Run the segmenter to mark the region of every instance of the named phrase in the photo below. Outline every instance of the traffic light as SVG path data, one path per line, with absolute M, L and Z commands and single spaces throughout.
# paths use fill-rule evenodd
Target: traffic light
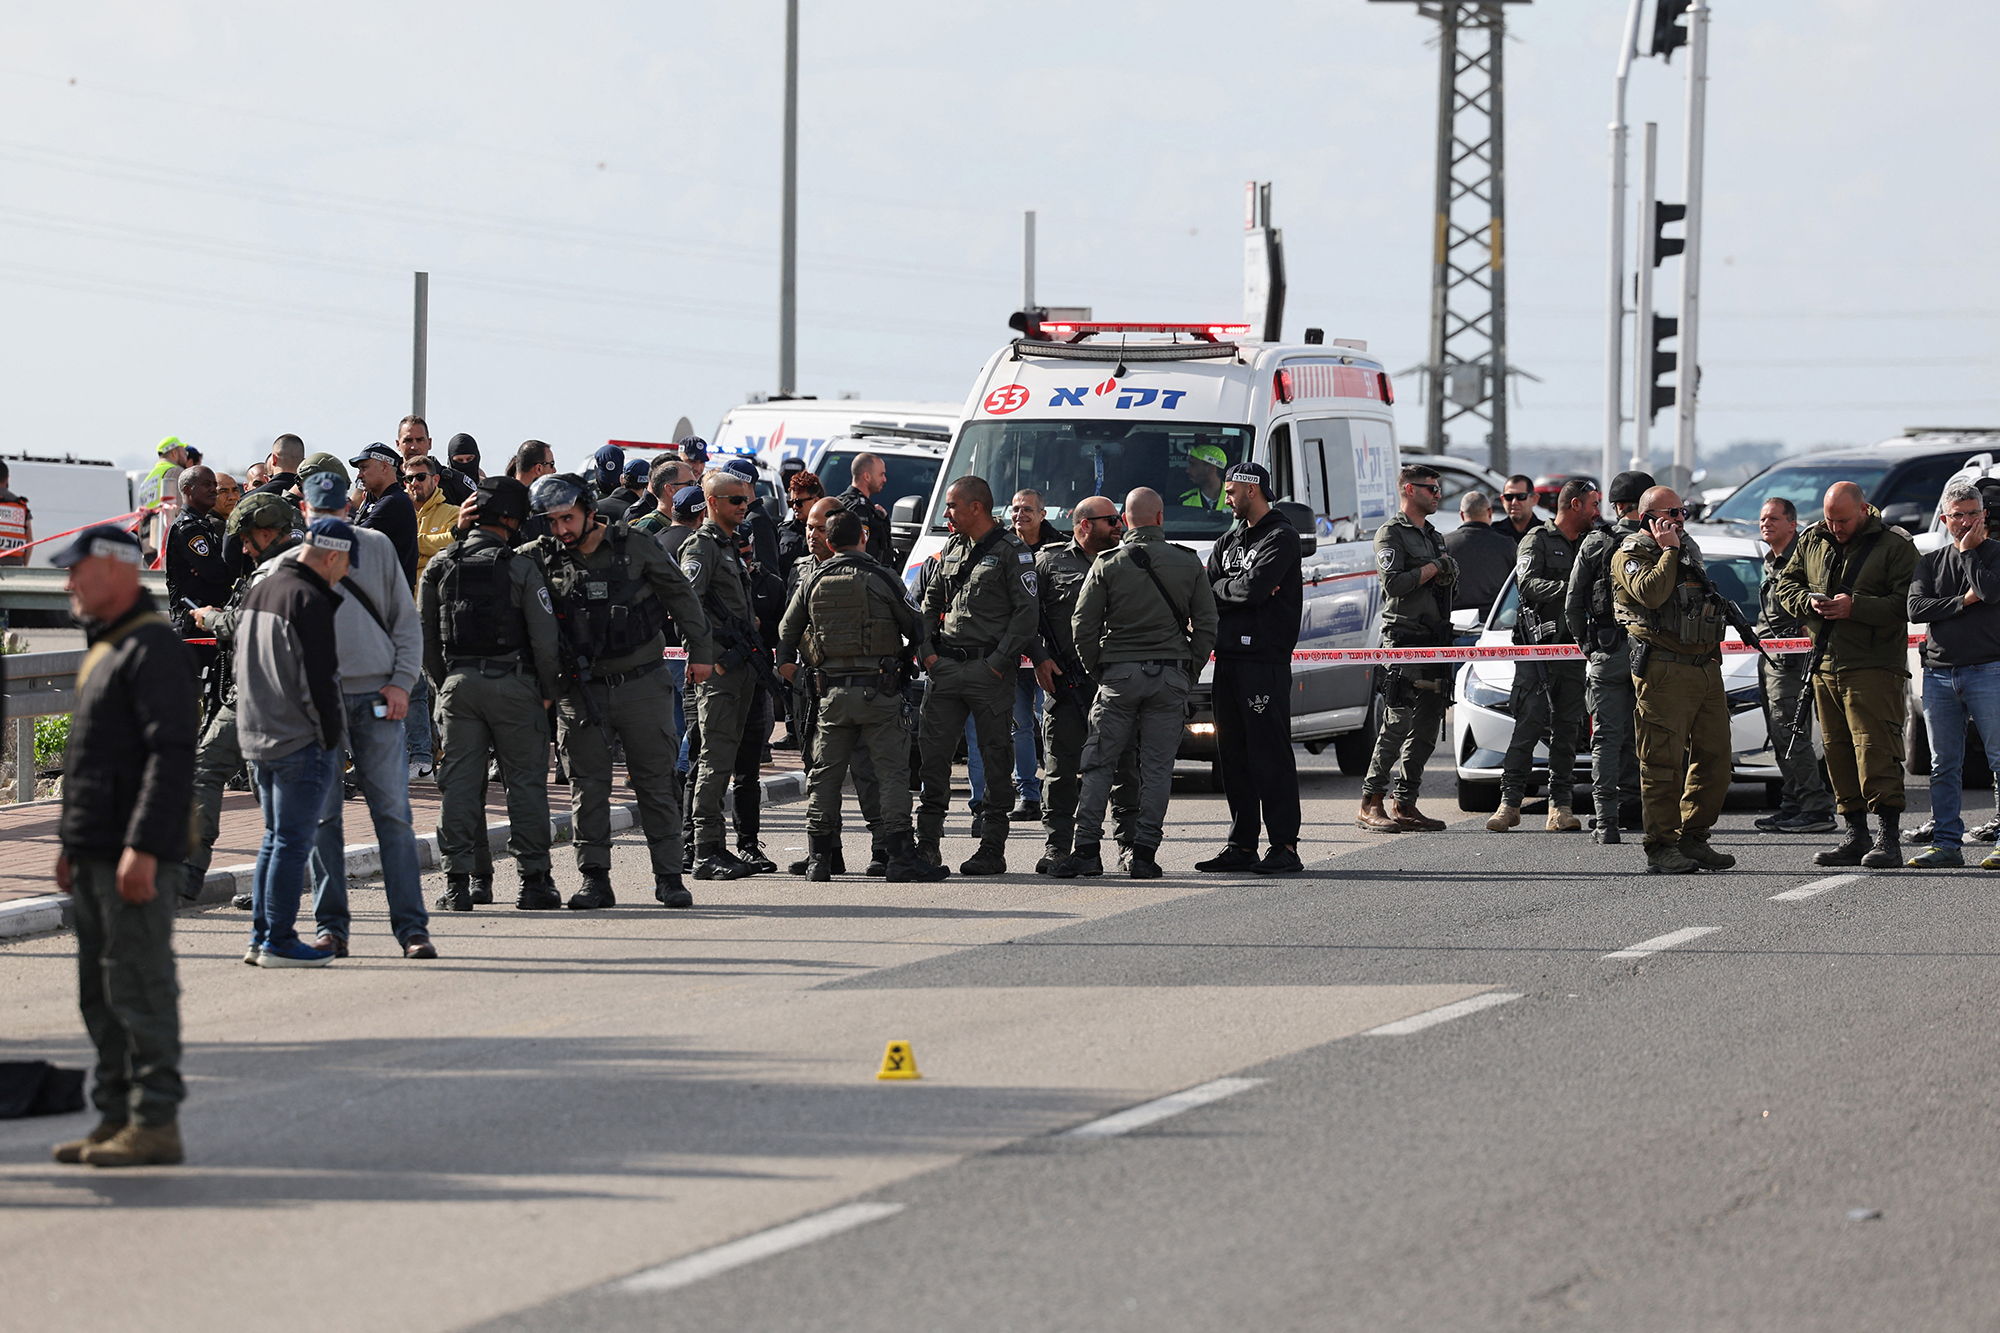
M 1677 365 L 1676 352 L 1661 350 L 1660 343 L 1678 334 L 1678 319 L 1654 314 L 1652 318 L 1652 333 L 1648 348 L 1648 382 L 1650 397 L 1649 421 L 1654 420 L 1661 409 L 1674 407 L 1677 389 L 1670 385 L 1660 385 L 1661 376 L 1675 372 Z
M 1692 0 L 1656 0 L 1650 54 L 1661 57 L 1670 64 L 1673 50 L 1686 45 L 1689 39 L 1688 28 L 1681 22 L 1690 6 Z
M 1656 268 L 1665 258 L 1681 254 L 1685 250 L 1686 239 L 1664 236 L 1664 228 L 1668 225 L 1683 221 L 1687 211 L 1685 204 L 1675 204 L 1655 201 L 1653 209 L 1653 229 L 1652 246 L 1653 264 Z

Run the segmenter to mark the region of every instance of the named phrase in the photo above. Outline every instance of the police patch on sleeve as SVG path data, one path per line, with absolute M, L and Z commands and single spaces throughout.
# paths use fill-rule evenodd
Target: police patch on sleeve
M 1624 567 L 1624 573 L 1628 578 L 1635 576 L 1641 572 L 1643 568 L 1641 562 L 1635 559 L 1628 559 Z
M 552 601 L 547 587 L 540 587 L 537 591 L 540 602 L 545 611 L 553 615 Z
M 695 580 L 699 575 L 701 568 L 701 563 L 699 559 L 692 559 L 683 563 L 682 568 L 684 575 L 691 581 Z
M 189 548 L 194 554 L 206 557 L 209 553 L 210 548 L 206 538 L 197 537 L 190 540 Z
M 1038 585 L 1036 571 L 1029 569 L 1021 572 L 1020 577 L 1021 583 L 1030 597 L 1038 596 Z
M 1032 564 L 1034 559 L 1034 554 L 1023 552 L 1017 557 L 1019 562 L 1023 564 Z
M 1389 572 L 1394 569 L 1396 562 L 1396 550 L 1392 547 L 1385 547 L 1377 551 L 1377 559 L 1378 567 L 1384 572 Z

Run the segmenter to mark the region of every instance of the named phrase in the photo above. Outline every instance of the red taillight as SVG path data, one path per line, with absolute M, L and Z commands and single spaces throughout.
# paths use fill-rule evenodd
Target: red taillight
M 1274 392 L 1279 402 L 1290 404 L 1294 399 L 1294 391 L 1292 373 L 1290 369 L 1280 369 L 1275 372 L 1274 379 Z
M 1386 372 L 1378 372 L 1378 377 L 1382 399 L 1385 404 L 1393 405 L 1395 401 L 1393 389 L 1390 378 Z

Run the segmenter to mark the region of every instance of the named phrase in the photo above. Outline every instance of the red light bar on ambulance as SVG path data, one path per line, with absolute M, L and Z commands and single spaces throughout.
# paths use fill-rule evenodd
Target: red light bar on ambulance
M 1090 336 L 1104 334 L 1143 333 L 1187 334 L 1206 342 L 1217 342 L 1224 338 L 1248 336 L 1251 326 L 1246 323 L 1085 322 L 1052 321 L 1039 324 L 1041 332 L 1052 337 L 1062 337 L 1073 343 Z

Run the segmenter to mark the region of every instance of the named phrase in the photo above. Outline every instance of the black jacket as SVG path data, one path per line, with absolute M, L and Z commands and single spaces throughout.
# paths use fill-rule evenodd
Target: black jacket
M 1966 553 L 1949 544 L 1921 556 L 1908 593 L 1908 621 L 1927 626 L 1928 637 L 1921 654 L 1924 667 L 1943 670 L 2000 661 L 2000 541 L 1989 538 Z M 1963 599 L 1967 591 L 1976 591 L 1980 600 L 1968 606 Z
M 1459 566 L 1457 582 L 1453 591 L 1453 610 L 1476 608 L 1483 614 L 1488 611 L 1513 570 L 1518 553 L 1517 544 L 1504 533 L 1482 523 L 1465 523 L 1444 538 L 1445 551 Z
M 417 576 L 418 558 L 417 542 L 418 524 L 415 509 L 402 483 L 394 482 L 382 494 L 367 501 L 356 516 L 358 524 L 381 532 L 394 543 L 408 583 L 414 588 Z
M 143 589 L 133 607 L 114 623 L 89 626 L 90 649 L 81 672 L 65 757 L 60 842 L 68 856 L 116 857 L 128 846 L 169 861 L 186 855 L 198 724 L 195 658 Z
M 439 472 L 439 488 L 444 496 L 444 502 L 455 506 L 461 505 L 472 496 L 476 488 L 476 481 L 470 480 L 462 473 L 452 467 L 443 467 Z
M 185 510 L 170 528 L 165 542 L 164 563 L 170 603 L 169 612 L 176 629 L 185 637 L 208 637 L 195 623 L 183 599 L 191 599 L 200 607 L 225 607 L 235 584 L 234 565 L 225 552 L 225 524 L 217 516 Z
M 1237 522 L 1213 547 L 1206 567 L 1219 614 L 1215 657 L 1246 661 L 1287 662 L 1298 641 L 1302 612 L 1301 546 L 1297 529 L 1274 507 L 1252 528 Z
M 893 531 L 888 513 L 870 497 L 863 495 L 857 487 L 851 486 L 834 498 L 840 507 L 862 519 L 867 533 L 866 554 L 893 571 L 895 567 L 893 552 Z

